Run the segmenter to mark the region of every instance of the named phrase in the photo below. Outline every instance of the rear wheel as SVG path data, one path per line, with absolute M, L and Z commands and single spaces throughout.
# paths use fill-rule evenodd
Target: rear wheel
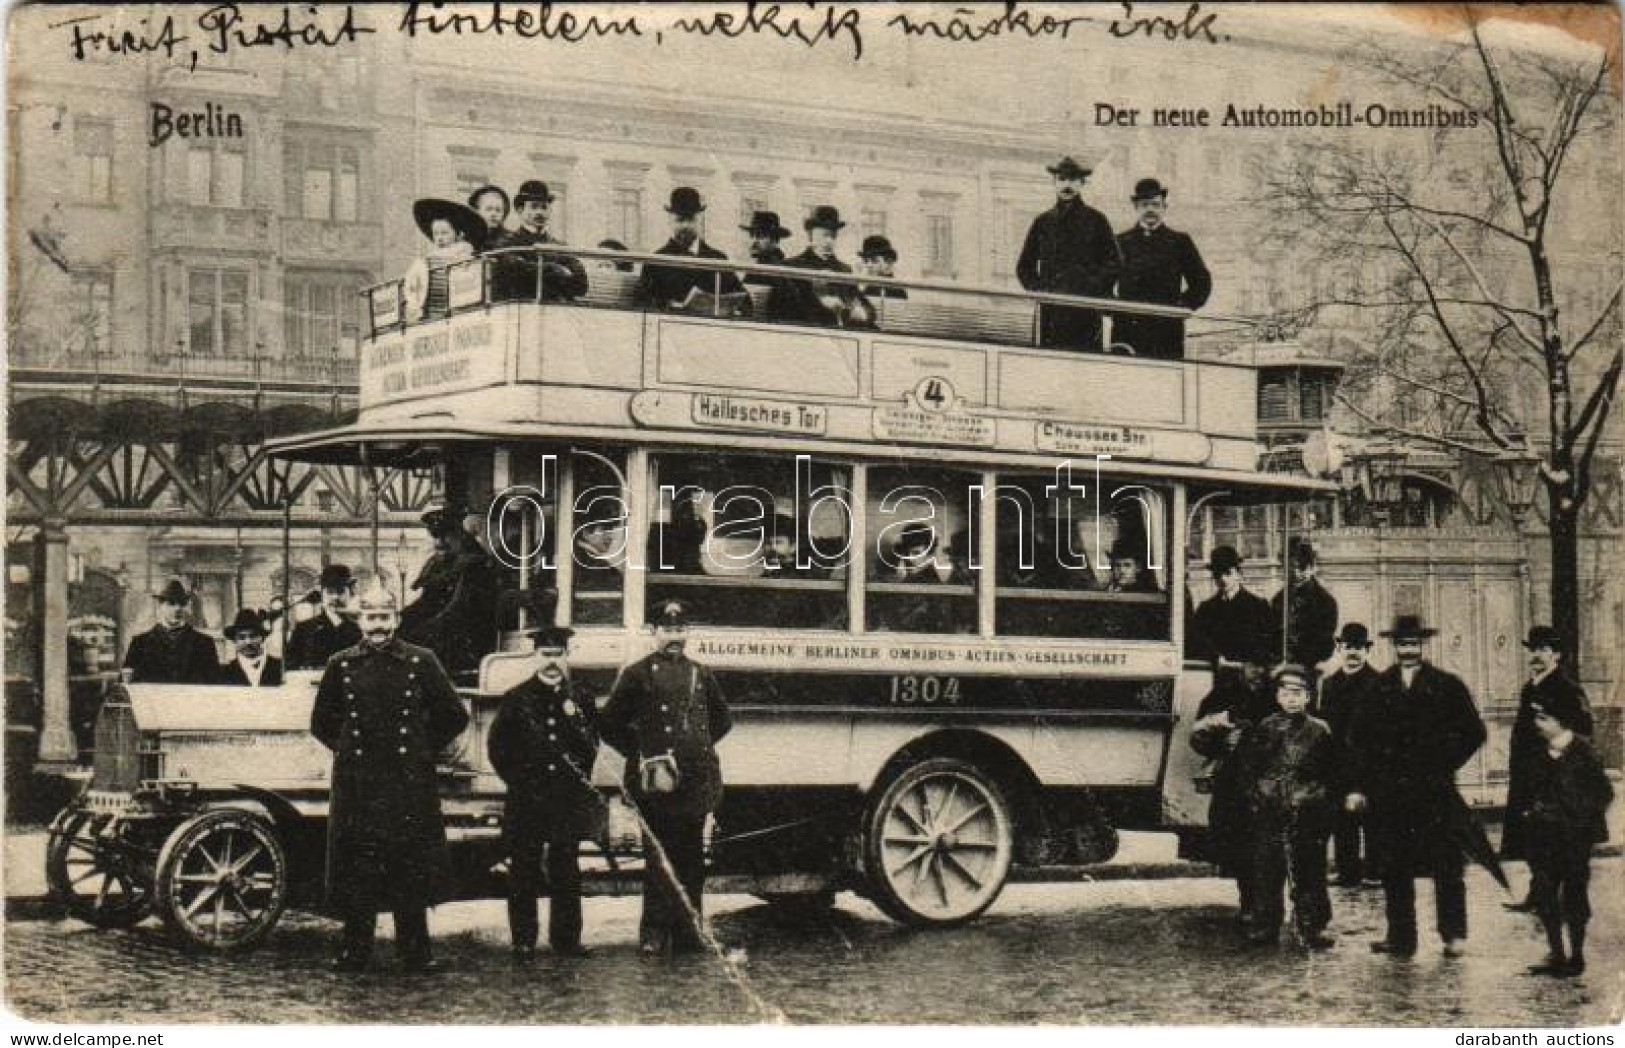
M 156 880 L 157 905 L 169 927 L 190 945 L 213 950 L 245 950 L 257 945 L 272 931 L 286 905 L 289 879 L 286 855 L 271 825 L 254 813 L 238 810 L 216 810 L 197 815 L 177 828 L 165 844 L 158 861 Z
M 149 914 L 153 900 L 150 884 L 139 868 L 139 858 L 131 854 L 119 837 L 114 815 L 80 811 L 60 815 L 49 832 L 46 857 L 46 874 L 50 895 L 74 917 L 101 929 L 129 928 Z
M 909 924 L 945 926 L 966 922 L 980 914 L 999 896 L 1008 874 L 1013 850 L 1013 820 L 1009 803 L 997 782 L 975 765 L 957 758 L 932 758 L 908 767 L 882 789 L 865 819 L 864 868 L 872 900 L 891 917 Z

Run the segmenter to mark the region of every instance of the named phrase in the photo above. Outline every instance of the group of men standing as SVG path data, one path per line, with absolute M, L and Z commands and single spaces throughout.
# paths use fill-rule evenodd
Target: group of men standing
M 1495 863 L 1486 838 L 1456 786 L 1455 777 L 1486 741 L 1485 727 L 1464 681 L 1424 659 L 1425 642 L 1437 633 L 1415 615 L 1399 615 L 1379 636 L 1391 642 L 1395 664 L 1380 673 L 1368 664 L 1372 640 L 1365 624 L 1349 621 L 1335 637 L 1336 603 L 1314 580 L 1314 552 L 1305 544 L 1293 549 L 1288 586 L 1272 607 L 1244 587 L 1237 551 L 1220 546 L 1209 563 L 1218 589 L 1192 616 L 1193 641 L 1215 665 L 1215 687 L 1199 707 L 1190 743 L 1211 762 L 1210 857 L 1239 884 L 1241 929 L 1249 945 L 1275 944 L 1283 921 L 1282 888 L 1289 885 L 1300 942 L 1312 950 L 1333 946 L 1326 862 L 1328 837 L 1334 840 L 1338 883 L 1353 888 L 1372 876 L 1383 886 L 1387 929 L 1372 951 L 1407 958 L 1418 950 L 1415 879 L 1433 880 L 1437 929 L 1446 956 L 1460 956 L 1468 933 L 1464 860 Z M 1532 972 L 1566 977 L 1583 971 L 1590 849 L 1607 836 L 1603 821 L 1613 791 L 1588 740 L 1593 725 L 1582 688 L 1560 672 L 1561 642 L 1554 630 L 1537 625 L 1526 638 L 1532 678 L 1522 691 L 1511 743 L 1510 778 L 1501 859 L 1525 859 L 1531 871 L 1530 897 L 1507 908 L 1537 912 L 1548 937 L 1549 954 Z M 1335 653 L 1339 667 L 1317 684 L 1316 664 Z

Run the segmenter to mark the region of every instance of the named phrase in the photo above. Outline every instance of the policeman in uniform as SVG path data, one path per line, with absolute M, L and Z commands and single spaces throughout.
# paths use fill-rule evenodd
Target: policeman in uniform
M 545 847 L 550 902 L 549 942 L 556 954 L 584 957 L 578 842 L 592 834 L 605 805 L 590 780 L 598 746 L 593 696 L 571 680 L 566 666 L 571 629 L 549 626 L 528 631 L 536 635 L 536 669 L 534 675 L 505 693 L 488 735 L 488 753 L 492 766 L 508 787 L 504 812 L 504 836 L 509 858 L 508 914 L 516 964 L 532 962 L 538 933 L 537 902 Z
M 465 729 L 469 717 L 449 678 L 431 652 L 397 639 L 397 601 L 389 591 L 376 583 L 359 598 L 361 642 L 335 655 L 326 666 L 312 711 L 311 732 L 333 752 L 326 877 L 328 901 L 344 920 L 343 943 L 334 968 L 345 972 L 365 969 L 373 942 L 377 911 L 387 908 L 393 912 L 398 954 L 407 972 L 434 971 L 425 910 L 438 899 L 448 860 L 437 787 L 436 756 Z
M 347 614 L 347 606 L 354 584 L 350 569 L 343 564 L 329 564 L 323 568 L 319 579 L 320 607 L 316 615 L 295 626 L 289 639 L 284 659 L 287 670 L 323 668 L 332 655 L 359 642 L 361 633 L 353 618 Z
M 598 721 L 603 739 L 627 758 L 625 787 L 645 822 L 645 872 L 640 944 L 645 955 L 698 948 L 705 870 L 703 833 L 706 818 L 720 803 L 723 785 L 715 744 L 731 729 L 731 715 L 712 671 L 686 658 L 686 616 L 681 604 L 672 600 L 661 608 L 655 623 L 655 652 L 623 670 Z
M 215 641 L 188 623 L 192 596 L 180 580 L 172 580 L 154 597 L 158 605 L 158 624 L 133 639 L 127 651 L 123 665 L 134 683 L 210 684 L 217 682 L 220 667 Z

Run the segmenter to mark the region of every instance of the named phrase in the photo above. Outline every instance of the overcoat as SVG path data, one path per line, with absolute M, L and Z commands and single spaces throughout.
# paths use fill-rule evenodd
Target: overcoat
M 709 669 L 680 654 L 674 657 L 658 651 L 623 669 L 598 720 L 603 740 L 626 757 L 625 789 L 640 807 L 651 801 L 641 790 L 639 763 L 641 759 L 670 753 L 676 760 L 679 777 L 676 793 L 655 796 L 653 803 L 674 814 L 702 815 L 715 810 L 721 799 L 723 783 L 715 745 L 732 729 L 731 715 L 715 677 Z
M 1287 660 L 1312 670 L 1332 654 L 1335 649 L 1335 635 L 1338 623 L 1339 608 L 1336 599 L 1315 579 L 1309 578 L 1291 588 L 1290 618 L 1285 645 Z M 1278 653 L 1284 649 L 1281 641 L 1283 617 L 1282 593 L 1277 593 L 1270 603 L 1270 611 L 1273 628 L 1271 651 Z
M 1379 674 L 1368 663 L 1352 674 L 1340 669 L 1322 679 L 1318 710 L 1318 714 L 1330 727 L 1338 758 L 1339 785 L 1346 785 L 1350 778 L 1348 735 L 1353 720 L 1364 707 L 1374 701 L 1374 691 Z
M 329 905 L 339 912 L 430 905 L 444 897 L 448 859 L 437 786 L 436 757 L 466 728 L 469 714 L 432 652 L 394 638 L 378 648 L 363 643 L 334 655 L 323 673 L 312 712 L 311 732 L 334 753 L 327 844 L 326 880 Z
M 1579 735 L 1589 737 L 1594 729 L 1588 701 L 1583 688 L 1558 670 L 1549 673 L 1537 683 L 1527 681 L 1521 689 L 1518 710 L 1511 733 L 1509 748 L 1509 775 L 1501 858 L 1509 860 L 1525 859 L 1525 815 L 1529 807 L 1533 785 L 1533 769 L 1544 757 L 1546 745 L 1534 723 L 1534 704 L 1561 717 Z
M 211 638 L 189 625 L 173 630 L 158 625 L 133 638 L 125 656 L 123 668 L 133 671 L 132 683 L 216 684 L 220 670 L 216 644 Z
M 1553 758 L 1544 746 L 1527 764 L 1526 803 L 1518 818 L 1530 862 L 1559 863 L 1573 856 L 1588 856 L 1592 844 L 1607 842 L 1606 812 L 1613 795 L 1612 785 L 1588 739 L 1577 735 L 1560 756 Z
M 535 300 L 538 292 L 538 262 L 535 254 L 503 255 L 494 260 L 492 301 Z M 541 291 L 545 301 L 569 301 L 584 295 L 588 288 L 588 278 L 585 268 L 578 258 L 564 254 L 548 253 L 541 255 L 544 271 Z M 504 233 L 489 250 L 563 243 L 544 230 L 541 234 L 523 227 Z
M 843 319 L 825 305 L 820 296 L 832 296 L 851 306 L 866 305 L 855 284 L 838 284 L 782 278 L 773 285 L 769 300 L 768 311 L 770 318 L 833 326 L 842 323 Z M 834 256 L 825 259 L 809 247 L 800 254 L 780 263 L 788 267 L 851 274 L 851 267 Z
M 1407 690 L 1397 664 L 1379 674 L 1371 701 L 1355 713 L 1349 733 L 1350 791 L 1364 795 L 1368 800 L 1367 829 L 1375 851 L 1387 866 L 1383 874 L 1429 876 L 1437 869 L 1458 866 L 1463 859 L 1454 815 L 1464 807 L 1455 784 L 1455 773 L 1482 747 L 1487 734 L 1465 683 L 1459 678 L 1424 661 Z
M 504 839 L 573 837 L 577 840 L 593 836 L 605 810 L 605 802 L 590 783 L 598 747 L 594 698 L 583 686 L 566 680 L 554 687 L 533 676 L 506 692 L 488 732 L 487 750 L 492 766 L 507 786 L 504 814 Z
M 1336 757 L 1330 728 L 1323 720 L 1306 714 L 1292 715 L 1280 710 L 1263 719 L 1246 737 L 1243 750 L 1239 755 L 1252 817 L 1261 824 L 1272 827 L 1291 826 L 1302 831 L 1324 833 L 1330 826 L 1331 814 L 1342 799 L 1335 797 Z
M 1195 611 L 1193 623 L 1194 635 L 1191 640 L 1193 658 L 1216 661 L 1220 656 L 1233 661 L 1241 661 L 1246 654 L 1256 649 L 1260 643 L 1267 643 L 1276 633 L 1269 606 L 1262 598 L 1248 590 L 1242 589 L 1232 597 L 1227 598 L 1217 593 L 1202 602 Z
M 1099 297 L 1109 297 L 1121 271 L 1122 261 L 1115 237 L 1105 216 L 1077 199 L 1061 202 L 1036 217 L 1030 227 L 1017 263 L 1017 277 L 1026 290 Z M 1101 344 L 1101 313 L 1093 310 L 1048 306 L 1041 310 L 1043 344 L 1098 349 Z
M 1154 232 L 1138 225 L 1116 236 L 1124 266 L 1117 286 L 1117 298 L 1196 310 L 1206 303 L 1212 290 L 1211 276 L 1190 236 L 1161 225 Z M 1183 320 L 1121 314 L 1114 317 L 1113 341 L 1133 345 L 1136 355 L 1160 359 L 1179 359 L 1183 357 L 1185 324 Z
M 266 656 L 258 684 L 259 688 L 278 686 L 283 683 L 283 661 L 271 656 Z M 247 676 L 236 657 L 220 668 L 220 674 L 217 682 L 228 685 L 247 687 L 249 683 Z
M 442 611 L 451 600 L 457 585 L 456 564 L 460 553 L 453 550 L 437 550 L 426 561 L 410 585 L 411 590 L 418 591 L 418 597 L 401 609 L 399 629 L 402 639 L 421 644 L 419 632 L 427 622 Z
M 1251 811 L 1246 755 L 1250 749 L 1249 734 L 1277 709 L 1273 688 L 1267 682 L 1251 687 L 1240 677 L 1230 673 L 1218 678 L 1215 686 L 1197 708 L 1197 722 L 1228 711 L 1230 726 L 1211 725 L 1198 728 L 1191 734 L 1191 748 L 1211 761 L 1208 856 L 1228 876 L 1239 876 L 1250 864 L 1254 823 Z
M 287 669 L 293 670 L 323 668 L 332 655 L 361 641 L 361 632 L 356 622 L 348 617 L 342 616 L 336 625 L 330 621 L 325 611 L 319 611 L 317 615 L 295 625 L 288 641 L 284 662 Z
M 450 584 L 450 594 L 438 611 L 416 619 L 411 629 L 402 628 L 402 638 L 429 648 L 447 672 L 455 674 L 477 669 L 481 658 L 496 648 L 497 600 L 501 588 L 500 565 L 475 543 L 470 540 L 465 550 L 455 555 L 441 577 Z
M 732 273 L 646 264 L 639 278 L 638 289 L 639 301 L 663 309 L 682 301 L 695 289 L 710 294 L 716 293 L 720 283 L 720 294 L 739 294 L 743 289 L 738 277 Z M 726 260 L 727 255 L 702 240 L 696 242 L 691 251 L 672 239 L 657 249 L 656 254 Z

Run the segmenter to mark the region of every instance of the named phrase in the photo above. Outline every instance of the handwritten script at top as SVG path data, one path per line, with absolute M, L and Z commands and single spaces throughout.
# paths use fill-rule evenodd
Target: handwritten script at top
M 356 43 L 361 35 L 393 30 L 412 38 L 442 36 L 504 36 L 569 44 L 600 38 L 636 38 L 660 45 L 669 37 L 771 38 L 808 47 L 843 46 L 855 61 L 865 53 L 863 9 L 858 4 L 748 2 L 724 4 L 653 25 L 641 23 L 635 8 L 611 8 L 543 2 L 445 6 L 441 0 L 408 0 L 398 19 L 379 16 L 382 8 L 312 4 L 283 6 L 279 18 L 264 20 L 231 2 L 202 9 L 177 7 L 178 14 L 163 14 L 160 6 L 144 8 L 149 14 L 131 22 L 114 13 L 87 15 L 50 24 L 52 30 L 67 30 L 67 43 L 74 60 L 155 54 L 196 69 L 200 57 L 258 49 L 332 48 Z M 1116 17 L 1038 14 L 1011 0 L 1001 6 L 905 8 L 878 24 L 880 32 L 970 45 L 997 38 L 1074 38 L 1089 30 L 1108 38 L 1217 43 L 1228 38 L 1216 32 L 1217 13 L 1204 13 L 1199 2 L 1190 3 L 1179 18 L 1144 13 L 1144 5 L 1120 1 Z

